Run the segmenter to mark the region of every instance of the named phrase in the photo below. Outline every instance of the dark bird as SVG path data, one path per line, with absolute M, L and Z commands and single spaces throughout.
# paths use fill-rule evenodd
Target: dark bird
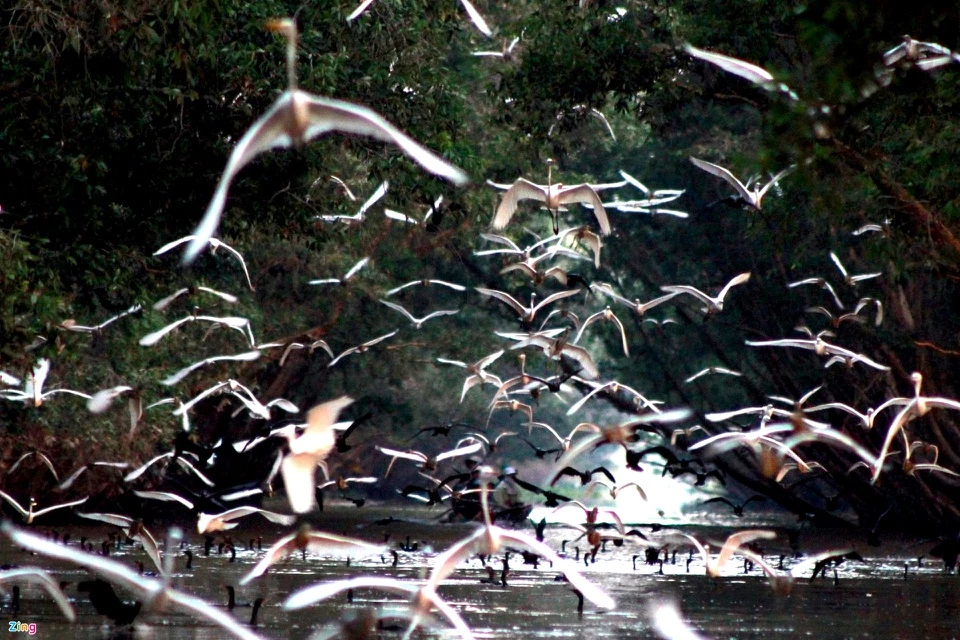
M 568 466 L 560 470 L 556 475 L 551 482 L 551 486 L 555 485 L 561 477 L 567 475 L 574 476 L 580 479 L 582 486 L 588 484 L 594 474 L 601 473 L 613 483 L 615 484 L 616 480 L 612 473 L 605 467 L 601 466 L 595 468 L 589 471 L 580 471 Z
M 827 568 L 833 567 L 835 572 L 837 567 L 846 560 L 853 560 L 862 561 L 863 559 L 861 555 L 854 550 L 841 552 L 821 558 L 815 563 L 812 574 L 809 580 L 814 581 L 818 575 L 826 575 Z
M 533 484 L 522 480 L 514 475 L 514 481 L 522 488 L 547 498 L 543 506 L 550 507 L 556 507 L 565 502 L 569 502 L 571 499 L 567 497 L 541 488 Z
M 708 478 L 713 477 L 720 482 L 720 484 L 725 485 L 725 481 L 722 472 L 718 469 L 713 469 L 709 471 L 697 471 L 693 469 L 682 469 L 678 470 L 670 470 L 670 473 L 673 478 L 677 478 L 690 473 L 696 477 L 696 481 L 693 486 L 704 486 Z
M 142 603 L 138 601 L 131 605 L 127 604 L 120 600 L 110 583 L 100 579 L 80 582 L 77 587 L 78 591 L 88 593 L 89 600 L 97 612 L 113 620 L 116 625 L 126 626 L 132 624 L 141 611 Z
M 766 501 L 765 497 L 758 495 L 754 495 L 739 504 L 736 504 L 724 497 L 717 497 L 706 500 L 702 504 L 706 505 L 707 504 L 721 502 L 730 506 L 733 510 L 734 516 L 742 518 L 745 506 L 751 502 Z
M 344 431 L 335 431 L 335 447 L 338 452 L 345 453 L 354 447 L 347 443 L 347 438 L 362 424 L 367 421 L 373 416 L 373 412 L 367 412 L 354 420 Z
M 419 430 L 405 441 L 409 441 L 424 433 L 428 433 L 432 436 L 436 437 L 441 436 L 449 436 L 452 429 L 458 427 L 470 429 L 474 428 L 470 424 L 461 422 L 448 422 L 447 424 L 426 427 Z
M 960 557 L 960 538 L 946 538 L 940 539 L 936 545 L 929 551 L 929 555 L 944 560 L 944 571 L 949 572 L 957 565 L 958 557 Z
M 521 439 L 528 444 L 533 450 L 537 458 L 544 459 L 547 455 L 554 454 L 559 455 L 563 453 L 563 449 L 558 448 L 550 449 L 542 449 L 535 445 L 526 438 Z

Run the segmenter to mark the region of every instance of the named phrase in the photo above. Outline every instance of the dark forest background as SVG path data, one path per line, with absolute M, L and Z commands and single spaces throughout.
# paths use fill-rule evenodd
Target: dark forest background
M 484 40 L 455 0 L 378 0 L 356 22 L 345 22 L 353 2 L 111 2 L 23 0 L 6 4 L 0 42 L 0 369 L 23 378 L 41 356 L 54 363 L 47 384 L 92 392 L 123 383 L 141 390 L 147 402 L 171 395 L 185 399 L 230 376 L 244 382 L 264 400 L 283 396 L 303 408 L 345 392 L 359 400 L 351 415 L 375 412 L 358 443 L 397 444 L 424 426 L 460 419 L 483 426 L 491 393 L 474 390 L 458 405 L 462 371 L 434 364 L 436 356 L 471 361 L 506 345 L 493 331 L 519 328 L 501 306 L 478 295 L 425 286 L 404 292 L 397 300 L 416 313 L 460 307 L 459 315 L 427 323 L 419 332 L 376 301 L 395 285 L 426 277 L 511 291 L 524 301 L 535 288 L 525 277 L 498 274 L 505 261 L 476 257 L 499 197 L 485 182 L 546 181 L 546 158 L 564 183 L 616 181 L 621 168 L 653 188 L 687 189 L 671 206 L 691 213 L 689 219 L 610 212 L 615 234 L 604 242 L 601 267 L 576 263 L 584 279 L 610 283 L 627 298 L 653 299 L 665 284 L 691 284 L 713 293 L 739 272 L 752 271 L 750 282 L 733 290 L 722 313 L 708 319 L 686 301 L 650 313 L 680 323 L 657 327 L 616 306 L 627 327 L 632 356 L 623 357 L 611 326 L 595 324 L 586 338 L 606 380 L 616 379 L 673 406 L 702 413 L 768 403 L 767 393 L 796 398 L 823 383 L 814 402 L 844 401 L 863 410 L 893 396 L 912 396 L 910 373 L 923 373 L 925 394 L 958 398 L 960 234 L 960 64 L 925 72 L 905 63 L 878 86 L 883 54 L 905 35 L 960 49 L 960 7 L 954 2 L 604 1 L 476 1 L 497 34 Z M 426 174 L 391 147 L 368 139 L 330 134 L 295 152 L 264 153 L 234 181 L 218 236 L 245 255 L 256 291 L 249 291 L 235 262 L 221 251 L 181 268 L 178 251 L 153 257 L 159 246 L 190 233 L 201 218 L 232 147 L 285 86 L 283 40 L 263 30 L 266 19 L 294 14 L 301 31 L 300 83 L 309 92 L 365 104 L 470 174 L 473 183 L 460 189 Z M 795 492 L 761 475 L 748 448 L 714 460 L 743 482 L 799 513 L 831 514 L 830 496 L 842 495 L 851 523 L 871 524 L 893 506 L 883 524 L 947 535 L 960 524 L 960 482 L 942 473 L 908 475 L 894 462 L 875 487 L 866 473 L 847 473 L 851 456 L 813 444 L 802 451 L 830 472 Z M 123 410 L 91 415 L 79 399 L 59 395 L 37 408 L 13 401 L 0 404 L 0 455 L 5 465 L 35 447 L 66 469 L 97 459 L 144 460 L 167 449 L 181 422 L 162 407 L 147 414 L 132 440 Z M 199 358 L 248 350 L 238 333 L 185 326 L 153 347 L 139 347 L 139 338 L 188 313 L 195 303 L 208 315 L 248 317 L 258 342 L 325 339 L 336 352 L 399 327 L 402 332 L 381 349 L 328 368 L 324 352 L 294 351 L 280 367 L 281 348 L 269 349 L 256 362 L 202 369 L 170 389 L 159 380 Z M 792 337 L 799 322 L 815 331 L 831 328 L 828 319 L 804 311 L 831 302 L 817 287 L 788 289 L 785 283 L 816 275 L 830 279 L 849 308 L 865 295 L 883 301 L 884 323 L 843 323 L 835 341 L 891 366 L 886 373 L 863 367 L 829 367 L 810 351 L 748 348 L 743 341 Z M 731 188 L 688 163 L 688 155 L 723 164 L 742 177 L 798 165 L 756 212 L 712 204 Z M 247 436 L 264 426 L 218 396 L 194 410 L 192 440 Z M 684 42 L 760 64 L 801 96 L 794 102 L 685 54 Z M 939 464 L 960 471 L 958 415 L 936 410 L 910 425 L 910 437 L 939 447 Z M 362 201 L 385 179 L 390 191 L 362 224 L 349 227 L 322 223 L 315 216 L 357 211 L 330 176 L 340 177 Z M 536 413 L 563 433 L 582 420 L 623 421 L 603 398 L 573 419 L 548 393 Z M 163 313 L 151 310 L 153 302 L 187 285 L 204 285 L 240 296 L 234 307 L 203 297 L 180 301 Z M 506 232 L 523 244 L 550 231 L 549 217 L 525 204 Z M 877 451 L 892 413 L 869 432 L 842 413 L 819 415 Z M 420 217 L 441 194 L 445 205 L 427 228 L 388 221 L 383 205 Z M 373 261 L 348 287 L 313 287 L 307 280 L 341 275 L 364 255 Z M 828 258 L 831 250 L 855 273 L 881 271 L 883 277 L 849 288 Z M 91 334 L 67 331 L 65 320 L 92 326 L 139 303 L 146 309 Z M 368 445 L 337 458 L 343 470 L 382 463 Z M 710 364 L 738 369 L 744 377 L 682 382 Z M 118 483 L 91 480 L 79 490 L 113 500 L 124 490 Z M 497 451 L 502 461 L 523 464 L 530 450 L 516 438 Z M 583 317 L 613 302 L 590 295 L 567 305 Z M 471 51 L 498 49 L 520 36 L 512 60 L 473 57 Z M 491 371 L 514 376 L 519 366 L 509 352 Z M 497 413 L 489 430 L 518 426 L 520 418 Z M 567 226 L 593 220 L 588 210 L 576 209 L 564 215 Z M 555 365 L 531 352 L 528 369 L 551 373 Z M 866 223 L 886 224 L 885 232 L 853 236 Z M 588 111 L 606 114 L 617 140 Z M 541 296 L 562 286 L 538 286 Z

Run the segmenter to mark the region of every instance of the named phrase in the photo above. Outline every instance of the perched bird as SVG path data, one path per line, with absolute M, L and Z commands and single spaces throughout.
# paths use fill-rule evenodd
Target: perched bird
M 274 147 L 300 147 L 314 138 L 334 130 L 373 137 L 399 146 L 402 151 L 430 172 L 460 184 L 467 182 L 467 176 L 461 171 L 419 144 L 370 109 L 347 102 L 316 96 L 297 88 L 297 29 L 293 19 L 280 19 L 267 22 L 267 29 L 282 34 L 286 39 L 287 88 L 268 111 L 250 127 L 233 150 L 203 219 L 197 228 L 184 256 L 184 263 L 192 262 L 216 230 L 226 199 L 229 186 L 240 170 L 261 153 Z

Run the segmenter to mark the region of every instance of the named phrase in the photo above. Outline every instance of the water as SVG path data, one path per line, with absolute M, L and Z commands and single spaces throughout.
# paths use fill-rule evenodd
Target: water
M 789 596 L 775 594 L 758 568 L 744 575 L 742 558 L 734 557 L 718 581 L 707 578 L 699 555 L 688 564 L 688 547 L 675 543 L 676 536 L 648 533 L 652 542 L 677 550 L 676 564 L 646 565 L 640 557 L 633 571 L 633 556 L 644 552 L 632 536 L 620 549 L 609 545 L 588 568 L 580 561 L 580 570 L 616 600 L 617 609 L 602 612 L 588 602 L 581 617 L 576 610 L 577 598 L 548 565 L 526 566 L 519 555 L 511 555 L 508 587 L 479 583 L 487 575 L 477 559 L 466 564 L 441 586 L 438 592 L 460 612 L 478 638 L 655 638 L 648 616 L 650 602 L 668 599 L 678 602 L 686 620 L 704 636 L 712 638 L 960 638 L 960 577 L 942 572 L 942 562 L 927 557 L 918 568 L 917 557 L 933 545 L 906 539 L 886 539 L 879 549 L 847 531 L 803 529 L 799 545 L 808 553 L 853 546 L 865 561 L 847 561 L 837 570 L 837 584 L 832 573 L 812 583 L 806 577 L 796 581 Z M 239 620 L 249 620 L 251 608 L 242 604 L 265 597 L 256 632 L 268 638 L 306 639 L 316 630 L 366 606 L 398 612 L 404 608 L 402 598 L 378 591 L 358 590 L 349 604 L 344 594 L 305 610 L 288 612 L 281 607 L 288 594 L 314 582 L 370 575 L 417 581 L 428 574 L 437 553 L 472 531 L 474 526 L 431 523 L 437 511 L 376 507 L 330 509 L 323 514 L 326 529 L 379 543 L 390 532 L 390 544 L 410 538 L 419 545 L 417 552 L 401 552 L 395 568 L 389 555 L 347 562 L 340 558 L 295 555 L 248 586 L 236 588 L 239 605 L 232 614 Z M 38 636 L 62 639 L 110 637 L 117 630 L 93 608 L 75 586 L 90 575 L 77 567 L 28 556 L 5 540 L 0 541 L 0 563 L 49 567 L 59 580 L 70 581 L 65 591 L 77 610 L 78 623 L 68 624 L 45 593 L 33 586 L 23 584 L 20 612 L 11 611 L 9 594 L 2 601 L 3 620 L 37 624 Z M 184 569 L 185 558 L 177 559 L 176 586 L 211 602 L 226 604 L 225 584 L 235 584 L 264 553 L 246 548 L 249 538 L 262 534 L 265 548 L 284 532 L 252 522 L 232 532 L 238 553 L 232 564 L 227 554 L 203 557 L 201 538 L 187 535 L 195 556 L 192 570 Z M 179 614 L 141 613 L 133 637 L 213 640 L 224 637 L 224 631 Z M 764 557 L 775 566 L 783 553 L 787 569 L 794 563 L 785 533 L 781 528 L 777 539 L 764 544 Z M 723 540 L 732 528 L 714 525 L 682 527 L 700 540 Z M 555 549 L 578 534 L 574 530 L 548 527 L 546 542 Z M 71 528 L 73 546 L 82 534 L 98 542 L 106 538 L 107 528 Z M 385 526 L 361 526 L 387 514 L 419 521 Z M 145 553 L 129 545 L 114 557 L 149 564 Z M 425 637 L 457 637 L 438 619 L 438 629 L 416 633 Z M 566 543 L 571 556 L 577 544 L 585 551 L 585 542 Z M 401 637 L 400 631 L 383 631 L 381 637 Z M 494 561 L 498 577 L 501 563 Z M 910 568 L 904 579 L 904 563 Z M 133 599 L 118 589 L 122 598 Z

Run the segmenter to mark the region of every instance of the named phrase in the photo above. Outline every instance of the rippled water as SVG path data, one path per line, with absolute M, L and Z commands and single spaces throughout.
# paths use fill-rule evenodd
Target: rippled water
M 942 562 L 928 557 L 918 568 L 917 556 L 927 552 L 933 543 L 890 538 L 878 549 L 844 531 L 802 529 L 799 540 L 806 553 L 855 546 L 865 560 L 844 562 L 836 574 L 815 581 L 797 580 L 789 597 L 775 594 L 758 568 L 743 575 L 743 560 L 735 557 L 718 581 L 707 579 L 699 555 L 688 564 L 688 547 L 678 549 L 675 564 L 647 565 L 639 557 L 634 571 L 632 556 L 643 553 L 633 537 L 621 548 L 610 546 L 590 565 L 578 564 L 583 572 L 616 599 L 617 610 L 603 612 L 588 602 L 581 617 L 576 611 L 577 598 L 547 565 L 526 566 L 519 555 L 511 556 L 508 587 L 479 583 L 486 574 L 475 559 L 442 584 L 439 593 L 458 609 L 479 638 L 654 638 L 647 615 L 650 600 L 672 598 L 678 602 L 687 621 L 707 638 L 781 637 L 852 638 L 960 638 L 960 577 L 942 572 Z M 237 600 L 243 604 L 265 596 L 256 631 L 269 638 L 304 638 L 350 611 L 371 606 L 401 610 L 404 602 L 395 596 L 367 590 L 355 592 L 352 604 L 343 596 L 299 612 L 287 612 L 280 606 L 289 593 L 317 581 L 372 575 L 417 580 L 428 574 L 436 553 L 473 530 L 473 525 L 435 524 L 429 520 L 439 512 L 369 506 L 362 509 L 335 509 L 323 514 L 326 529 L 380 543 L 388 532 L 391 544 L 409 537 L 420 545 L 416 552 L 402 552 L 395 568 L 389 556 L 354 560 L 349 567 L 343 559 L 297 554 L 250 585 L 237 588 Z M 78 624 L 67 624 L 47 596 L 35 587 L 23 585 L 20 612 L 11 612 L 8 586 L 1 606 L 6 620 L 37 624 L 38 636 L 64 639 L 109 637 L 117 630 L 76 591 L 76 583 L 89 576 L 82 569 L 29 556 L 0 540 L 0 563 L 50 567 L 60 579 L 73 583 L 65 588 L 78 613 Z M 232 564 L 227 555 L 203 557 L 200 536 L 187 537 L 195 556 L 192 570 L 184 569 L 185 557 L 178 560 L 175 581 L 178 587 L 212 602 L 226 604 L 225 584 L 236 584 L 264 552 L 246 549 L 248 538 L 262 534 L 264 548 L 281 535 L 280 529 L 244 527 L 232 532 L 239 553 Z M 217 639 L 225 636 L 222 631 L 180 615 L 143 613 L 135 627 L 134 637 Z M 786 568 L 794 562 L 783 527 L 776 527 L 781 535 L 763 546 L 766 559 L 775 566 L 784 554 Z M 722 526 L 683 526 L 683 530 L 703 540 L 722 540 L 732 529 Z M 547 542 L 555 548 L 578 533 L 558 527 L 547 529 Z M 72 545 L 83 535 L 97 541 L 106 539 L 106 529 L 72 528 Z M 387 514 L 419 521 L 381 526 L 362 526 Z M 130 545 L 114 556 L 149 563 L 143 552 Z M 249 620 L 250 606 L 238 606 L 233 613 L 240 620 Z M 417 632 L 425 637 L 456 637 L 452 631 Z M 400 631 L 383 631 L 383 637 L 400 637 Z M 568 543 L 571 556 L 577 543 Z

